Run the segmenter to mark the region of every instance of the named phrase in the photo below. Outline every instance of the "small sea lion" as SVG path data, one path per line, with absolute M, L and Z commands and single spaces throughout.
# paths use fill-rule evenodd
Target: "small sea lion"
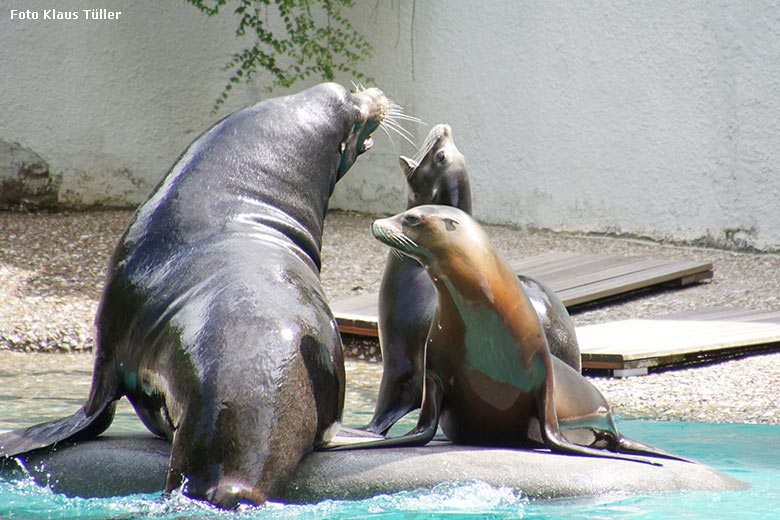
M 436 292 L 430 278 L 418 261 L 394 251 L 389 253 L 380 286 L 378 301 L 378 328 L 383 367 L 383 371 L 374 414 L 365 430 L 384 434 L 401 418 L 420 406 L 422 396 L 424 345 L 436 306 Z M 400 157 L 399 161 L 407 183 L 407 209 L 426 204 L 451 205 L 471 214 L 471 191 L 464 157 L 455 145 L 451 127 L 446 124 L 437 124 L 430 132 L 414 158 Z M 581 358 L 573 323 L 564 305 L 552 289 L 534 278 L 520 275 L 519 279 L 539 316 L 552 353 L 577 371 L 581 372 Z
M 376 88 L 351 93 L 341 86 L 327 82 L 293 95 L 266 100 L 225 117 L 193 142 L 135 214 L 112 255 L 103 294 L 96 317 L 97 343 L 93 380 L 87 403 L 75 415 L 0 435 L 0 459 L 55 444 L 98 436 L 112 423 L 116 400 L 126 395 L 149 430 L 173 442 L 165 490 L 179 488 L 186 479 L 185 493 L 229 509 L 241 502 L 256 504 L 281 497 L 300 459 L 338 430 L 343 407 L 345 377 L 341 341 L 319 279 L 322 223 L 334 185 L 373 143 L 371 133 L 399 110 Z
M 619 433 L 609 406 L 602 394 L 583 376 L 551 354 L 537 313 L 514 273 L 493 248 L 481 227 L 465 211 L 446 206 L 422 205 L 390 218 L 374 221 L 372 234 L 382 242 L 419 261 L 432 279 L 437 292 L 437 306 L 426 344 L 424 389 L 418 424 L 412 431 L 402 437 L 335 447 L 341 449 L 420 445 L 430 442 L 439 425 L 449 440 L 461 444 L 531 448 L 543 445 L 556 452 L 631 460 L 653 464 L 658 463 L 622 454 L 627 453 L 683 460 L 679 457 L 624 437 Z

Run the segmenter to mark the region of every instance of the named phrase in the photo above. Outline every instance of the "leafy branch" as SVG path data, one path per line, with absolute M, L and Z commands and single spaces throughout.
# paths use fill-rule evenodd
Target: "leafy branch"
M 250 81 L 261 69 L 271 74 L 272 80 L 266 91 L 270 92 L 277 87 L 287 88 L 299 80 L 314 76 L 326 81 L 333 81 L 336 71 L 351 74 L 357 81 L 372 81 L 356 68 L 361 60 L 372 53 L 373 49 L 366 39 L 354 29 L 349 21 L 342 13 L 343 9 L 353 7 L 353 0 L 186 0 L 210 17 L 225 12 L 228 4 L 237 4 L 233 12 L 239 19 L 236 37 L 254 36 L 254 44 L 233 55 L 223 70 L 233 72 L 212 110 L 216 113 L 227 98 L 234 85 L 243 81 Z M 285 27 L 283 35 L 281 30 L 275 32 L 273 27 Z

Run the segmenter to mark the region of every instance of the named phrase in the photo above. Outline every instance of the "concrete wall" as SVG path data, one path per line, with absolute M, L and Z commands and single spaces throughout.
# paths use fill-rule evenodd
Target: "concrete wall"
M 475 213 L 483 221 L 559 230 L 623 234 L 780 250 L 780 8 L 768 0 L 630 2 L 626 0 L 549 2 L 500 0 L 479 4 L 463 0 L 396 0 L 380 2 L 360 1 L 350 16 L 355 26 L 370 38 L 376 50 L 364 69 L 391 98 L 429 123 L 451 123 L 459 149 L 466 155 L 472 179 Z M 209 19 L 182 2 L 104 0 L 100 6 L 124 12 L 119 22 L 10 21 L 9 9 L 50 9 L 51 2 L 9 1 L 0 10 L 0 141 L 18 142 L 43 157 L 62 179 L 60 200 L 84 203 L 139 202 L 185 146 L 216 118 L 209 111 L 227 78 L 220 68 L 240 44 L 233 39 L 233 19 Z M 332 206 L 374 212 L 396 212 L 404 207 L 405 194 L 396 155 L 414 153 L 414 148 L 397 137 L 377 136 L 377 146 L 361 159 L 337 189 Z M 247 104 L 262 96 L 259 86 L 234 89 L 229 108 Z M 407 124 L 422 140 L 428 129 Z M 69 2 L 95 8 L 94 1 Z
M 378 52 L 369 70 L 414 113 L 430 123 L 451 123 L 459 148 L 466 155 L 474 187 L 475 213 L 483 220 L 570 231 L 611 232 L 678 240 L 703 239 L 722 244 L 729 242 L 763 248 L 780 247 L 780 9 L 775 2 L 587 1 L 576 2 L 487 2 L 480 11 L 467 1 L 417 1 L 412 21 L 412 2 L 363 4 L 362 20 L 380 19 L 373 34 Z M 359 208 L 354 192 L 370 202 L 371 211 L 387 210 L 383 172 L 366 177 L 350 177 L 341 188 L 339 204 Z M 401 198 L 391 209 L 402 207 Z
M 61 177 L 60 202 L 71 205 L 123 205 L 141 203 L 186 146 L 216 119 L 231 110 L 257 101 L 260 89 L 244 87 L 234 90 L 228 110 L 214 117 L 210 108 L 229 77 L 220 70 L 238 48 L 233 21 L 220 16 L 212 20 L 181 0 L 157 1 L 88 0 L 60 2 L 28 0 L 6 0 L 0 8 L 0 141 L 15 142 L 44 158 L 53 174 Z M 81 9 L 100 8 L 122 12 L 117 20 L 86 20 Z M 76 11 L 81 15 L 78 20 L 44 20 L 44 10 L 54 8 L 62 12 Z M 11 18 L 11 10 L 38 12 L 38 20 Z

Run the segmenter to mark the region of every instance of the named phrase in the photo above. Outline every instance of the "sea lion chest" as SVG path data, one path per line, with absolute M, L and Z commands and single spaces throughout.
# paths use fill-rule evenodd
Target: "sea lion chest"
M 524 350 L 507 325 L 506 318 L 491 305 L 485 303 L 449 305 L 446 298 L 441 297 L 428 339 L 426 358 L 426 368 L 443 389 L 440 425 L 446 436 L 454 442 L 483 444 L 486 430 L 490 432 L 490 444 L 517 444 L 519 431 L 526 431 L 528 427 L 527 419 L 535 414 L 536 394 L 542 383 L 544 372 L 543 364 L 535 353 Z

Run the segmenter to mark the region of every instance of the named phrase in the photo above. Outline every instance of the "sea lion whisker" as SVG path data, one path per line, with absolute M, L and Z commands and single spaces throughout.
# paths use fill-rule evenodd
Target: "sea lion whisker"
M 425 141 L 413 158 L 414 161 L 419 164 L 425 156 L 429 153 L 440 137 L 439 135 L 431 133 L 430 132 Z
M 394 114 L 402 116 L 404 118 L 417 123 L 426 124 L 419 118 L 406 114 L 402 106 L 392 101 L 389 101 L 388 112 Z
M 404 113 L 403 107 L 394 103 L 391 100 L 385 116 L 395 121 L 399 120 L 412 122 L 425 125 L 424 121 L 417 117 Z
M 425 125 L 419 118 L 406 117 L 406 114 L 399 114 L 389 111 L 387 111 L 386 118 L 395 123 L 400 125 L 404 122 L 408 122 Z
M 391 134 L 387 128 L 380 124 L 380 127 L 384 133 L 388 136 L 388 138 L 390 141 L 393 148 L 396 148 L 396 146 Z
M 413 160 L 419 165 L 422 161 L 428 154 L 433 147 L 435 142 L 432 140 L 427 140 L 423 145 L 413 157 Z
M 411 250 L 416 248 L 417 246 L 413 239 L 396 229 L 385 225 L 375 224 L 372 228 L 372 232 L 376 238 L 388 245 L 391 246 L 391 251 L 395 251 L 396 249 L 405 250 Z
M 395 238 L 397 242 L 405 246 L 409 249 L 419 249 L 415 241 L 406 235 L 398 233 L 400 234 L 394 234 L 394 238 Z
M 405 129 L 398 123 L 392 120 L 389 115 L 382 121 L 380 126 L 384 127 L 395 132 L 408 142 L 413 146 L 416 146 L 414 142 L 411 137 L 412 133 Z
M 425 125 L 424 121 L 417 117 L 406 114 L 400 111 L 392 110 L 394 109 L 389 109 L 388 114 L 392 116 L 396 119 L 399 119 L 416 123 Z
M 391 118 L 386 118 L 385 120 L 388 124 L 388 126 L 394 127 L 395 131 L 410 138 L 413 136 L 412 132 L 404 128 L 400 123 L 396 121 Z
M 392 130 L 398 134 L 404 139 L 414 146 L 416 146 L 413 140 L 413 133 L 405 128 L 404 128 L 400 121 L 407 121 L 420 124 L 424 124 L 421 119 L 404 113 L 403 111 L 403 107 L 391 101 L 388 101 L 387 111 L 380 125 L 389 130 Z
M 411 139 L 414 135 L 409 131 L 403 128 L 401 125 L 394 121 L 390 120 L 385 120 L 388 128 L 394 131 L 403 137 L 411 142 Z

